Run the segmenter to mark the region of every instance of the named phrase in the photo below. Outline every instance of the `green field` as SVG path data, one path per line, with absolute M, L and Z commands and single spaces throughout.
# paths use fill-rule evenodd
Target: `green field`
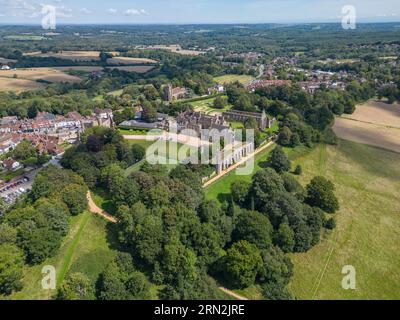
M 158 157 L 163 158 L 163 162 L 167 162 L 165 165 L 169 171 L 176 167 L 179 164 L 172 163 L 168 163 L 169 159 L 172 158 L 172 159 L 176 159 L 176 155 L 170 155 L 169 150 L 170 147 L 176 146 L 176 147 L 179 153 L 180 148 L 183 147 L 183 144 L 168 141 L 166 147 L 166 153 L 162 150 L 158 150 Z M 136 144 L 141 145 L 147 150 L 148 147 L 154 143 L 154 141 L 138 140 L 125 140 L 131 145 L 132 145 Z M 132 173 L 140 170 L 141 167 L 145 161 L 146 160 L 142 160 L 126 169 L 125 173 L 127 176 Z M 189 151 L 188 149 L 187 154 L 189 157 Z
M 399 218 L 400 206 L 400 154 L 347 141 L 341 140 L 338 146 L 320 145 L 313 149 L 304 148 L 286 149 L 294 165 L 301 164 L 304 172 L 299 179 L 304 186 L 316 175 L 322 175 L 334 182 L 341 207 L 340 211 L 336 214 L 337 228 L 333 231 L 323 233 L 319 244 L 306 253 L 290 255 L 294 265 L 294 276 L 288 288 L 299 299 L 400 299 L 400 275 L 398 271 L 400 264 L 400 256 L 397 251 L 400 240 L 400 222 Z M 206 189 L 206 198 L 224 200 L 229 192 L 230 184 L 237 179 L 251 181 L 251 176 L 236 176 L 232 173 Z M 341 270 L 344 265 L 351 265 L 355 267 L 357 274 L 356 290 L 344 290 L 341 286 L 342 277 Z M 243 290 L 234 291 L 253 300 L 260 297 L 257 286 Z M 259 169 L 266 157 L 265 153 L 258 157 L 255 171 Z
M 220 84 L 227 84 L 232 83 L 238 81 L 242 84 L 244 85 L 255 79 L 253 76 L 247 75 L 238 75 L 233 74 L 229 75 L 226 75 L 213 78 L 215 79 L 213 80 Z
M 147 130 L 142 130 L 131 128 L 133 129 L 122 128 L 118 128 L 119 133 L 122 135 L 143 135 L 143 136 L 147 135 L 149 131 Z
M 251 181 L 252 176 L 259 170 L 261 170 L 266 164 L 267 157 L 274 147 L 273 145 L 256 155 L 254 161 L 254 168 L 251 175 L 236 175 L 236 170 L 232 171 L 205 189 L 205 194 L 207 199 L 213 199 L 217 200 L 222 201 L 226 200 L 226 198 L 230 193 L 230 187 L 233 182 L 238 180 Z
M 305 254 L 295 254 L 291 257 L 295 267 L 295 274 L 290 286 L 291 291 L 298 299 L 400 299 L 400 256 L 398 252 L 400 241 L 400 165 L 400 154 L 347 141 L 341 140 L 338 146 L 320 146 L 308 153 L 300 154 L 294 162 L 303 166 L 302 184 L 306 184 L 315 175 L 322 175 L 334 182 L 341 207 L 340 211 L 336 214 L 337 228 L 331 233 L 324 234 L 321 243 Z M 341 270 L 344 265 L 351 265 L 355 267 L 357 274 L 356 290 L 344 290 L 341 286 L 342 275 Z
M 201 112 L 207 114 L 212 114 L 221 113 L 231 109 L 233 105 L 228 104 L 222 109 L 218 109 L 213 107 L 213 103 L 216 98 L 217 97 L 213 97 L 213 98 L 190 102 L 189 104 L 193 106 L 195 111 Z M 226 98 L 228 97 L 226 96 L 222 96 Z
M 41 272 L 43 266 L 50 265 L 54 266 L 56 270 L 57 285 L 59 285 L 65 277 L 68 272 L 84 272 L 92 281 L 96 280 L 98 275 L 102 272 L 109 261 L 114 258 L 113 242 L 107 234 L 107 221 L 88 212 L 86 212 L 78 216 L 70 218 L 70 230 L 56 256 L 48 259 L 40 265 L 29 267 L 25 267 L 23 282 L 24 287 L 22 291 L 14 293 L 10 298 L 21 300 L 27 299 L 34 300 L 40 300 L 51 299 L 56 294 L 55 290 L 42 290 L 41 283 L 43 276 Z

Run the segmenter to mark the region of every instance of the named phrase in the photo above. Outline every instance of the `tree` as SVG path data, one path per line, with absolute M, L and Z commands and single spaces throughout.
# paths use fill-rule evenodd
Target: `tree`
M 72 215 L 77 215 L 81 213 L 86 210 L 88 206 L 87 194 L 87 190 L 88 189 L 83 186 L 75 184 L 71 184 L 71 185 L 66 186 L 61 195 L 62 199 L 67 205 Z
M 297 175 L 301 175 L 302 173 L 302 169 L 301 165 L 297 165 L 294 171 L 294 174 Z
M 289 171 L 291 166 L 291 163 L 287 156 L 284 152 L 282 148 L 278 146 L 272 151 L 270 156 L 268 160 L 269 164 L 276 172 L 280 173 Z
M 127 291 L 130 296 L 130 298 L 135 299 L 141 299 L 139 300 L 149 299 L 149 294 L 150 286 L 149 282 L 144 274 L 140 272 L 133 272 L 130 276 L 126 283 L 126 285 Z
M 293 273 L 293 265 L 290 259 L 281 249 L 277 247 L 272 246 L 267 249 L 261 251 L 261 255 L 263 263 L 259 276 L 258 280 L 262 283 L 280 283 L 284 285 L 288 284 Z
M 255 283 L 256 277 L 262 268 L 262 260 L 259 249 L 255 245 L 243 240 L 235 243 L 228 249 L 226 255 L 222 259 L 223 273 L 226 275 L 227 279 L 232 286 L 236 288 L 244 288 L 252 285 Z
M 158 121 L 157 120 L 157 111 L 156 109 L 150 102 L 146 101 L 145 103 L 144 101 L 142 108 L 143 108 L 142 115 L 142 120 L 143 120 L 150 123 Z
M 324 227 L 329 230 L 333 230 L 336 226 L 336 223 L 334 218 L 330 218 L 325 222 Z
M 8 224 L 7 223 L 4 223 L 0 224 L 0 245 L 8 243 L 11 244 L 15 244 L 17 241 L 17 230 Z
M 272 168 L 266 168 L 268 169 L 258 171 L 253 177 L 253 181 L 249 193 L 254 201 L 254 205 L 257 210 L 262 212 L 266 212 L 266 207 L 279 193 L 284 191 L 284 187 L 282 179 Z
M 233 232 L 233 239 L 236 241 L 245 240 L 251 243 L 256 245 L 260 249 L 264 249 L 268 247 L 272 244 L 272 226 L 268 218 L 262 214 L 258 212 L 254 211 L 242 210 L 235 222 L 236 226 Z
M 261 287 L 263 295 L 267 300 L 293 300 L 293 297 L 286 287 L 283 284 L 274 282 L 270 282 L 262 285 Z
M 17 160 L 22 161 L 26 160 L 30 158 L 36 158 L 37 156 L 37 150 L 32 144 L 30 141 L 24 140 L 16 146 L 14 150 L 12 152 L 13 157 Z
M 140 145 L 136 144 L 134 144 L 131 149 L 131 151 L 133 158 L 134 163 L 136 163 L 140 161 L 145 157 L 146 153 L 146 151 L 144 147 Z
M 113 261 L 108 265 L 103 273 L 99 277 L 97 284 L 97 298 L 100 300 L 125 300 L 128 295 L 126 288 L 123 282 L 120 278 L 120 271 L 116 263 Z
M 33 231 L 27 230 L 31 228 L 28 223 L 24 224 L 22 229 L 20 226 L 20 233 L 24 233 L 24 238 L 21 242 L 21 245 L 24 250 L 26 254 L 27 261 L 32 264 L 38 264 L 44 261 L 45 259 L 54 255 L 59 247 L 62 239 L 61 234 L 47 227 L 43 227 L 32 230 Z
M 307 194 L 306 201 L 309 205 L 318 207 L 327 212 L 332 213 L 336 212 L 339 208 L 339 203 L 334 193 L 334 184 L 325 178 L 320 176 L 315 176 L 311 181 L 306 187 Z
M 278 137 L 278 143 L 283 146 L 289 146 L 291 143 L 292 133 L 290 129 L 286 126 L 284 126 L 280 131 Z
M 231 195 L 235 203 L 236 203 L 240 206 L 244 207 L 248 199 L 247 198 L 250 186 L 250 185 L 251 184 L 246 181 L 236 180 L 231 185 Z
M 281 175 L 281 176 L 284 183 L 285 190 L 290 193 L 296 194 L 303 195 L 304 191 L 304 189 L 302 186 L 292 174 L 286 172 Z
M 274 237 L 274 244 L 279 247 L 282 251 L 286 253 L 290 252 L 294 252 L 293 251 L 295 243 L 294 236 L 294 232 L 287 223 L 282 223 L 279 225 L 279 229 L 275 232 L 273 239 Z
M 227 104 L 227 99 L 225 97 L 219 96 L 214 99 L 213 104 L 214 108 L 221 109 L 223 109 Z
M 12 244 L 1 244 L 0 247 L 0 294 L 6 295 L 10 295 L 14 291 L 20 290 L 22 287 L 21 278 L 22 280 L 22 270 L 24 263 L 24 259 L 22 251 L 19 248 Z
M 61 300 L 93 300 L 95 297 L 94 292 L 94 288 L 89 278 L 85 274 L 81 273 L 70 273 L 67 277 L 63 282 L 58 292 L 57 298 Z

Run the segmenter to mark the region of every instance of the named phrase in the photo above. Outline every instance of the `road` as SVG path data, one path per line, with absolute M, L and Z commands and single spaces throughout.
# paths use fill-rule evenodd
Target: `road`
M 214 177 L 203 184 L 203 188 L 205 188 L 211 185 L 233 170 L 234 170 L 245 163 L 249 160 L 254 157 L 259 153 L 263 151 L 275 143 L 274 141 L 271 141 L 266 144 L 262 146 L 255 150 L 255 152 L 243 158 L 238 162 L 227 169 L 223 171 L 219 174 L 215 176 Z
M 228 295 L 236 299 L 241 300 L 249 300 L 249 299 L 238 294 L 224 287 L 219 287 L 220 290 L 224 292 Z
M 88 191 L 87 196 L 89 208 L 90 212 L 97 214 L 109 221 L 113 223 L 117 223 L 117 219 L 100 208 L 95 204 L 91 195 L 90 191 Z
M 199 139 L 201 138 L 180 134 L 175 134 L 167 132 L 163 132 L 162 134 L 156 135 L 123 135 L 123 138 L 127 140 L 138 140 L 155 141 L 160 140 L 177 142 L 183 144 L 196 147 L 199 147 L 203 145 L 210 144 L 210 142 Z

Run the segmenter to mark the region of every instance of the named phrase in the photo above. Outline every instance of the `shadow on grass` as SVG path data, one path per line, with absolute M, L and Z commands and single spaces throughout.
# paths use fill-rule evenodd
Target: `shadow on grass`
M 229 193 L 219 193 L 217 196 L 218 201 L 221 203 L 228 202 L 230 200 L 231 194 Z
M 337 147 L 342 154 L 347 158 L 350 159 L 361 166 L 371 174 L 399 182 L 400 180 L 400 169 L 399 165 L 400 159 L 400 153 L 373 146 L 351 142 L 349 141 L 340 139 Z

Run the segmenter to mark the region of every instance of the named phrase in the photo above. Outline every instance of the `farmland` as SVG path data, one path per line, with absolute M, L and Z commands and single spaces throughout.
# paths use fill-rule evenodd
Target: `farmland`
M 34 81 L 38 81 L 38 80 L 51 83 L 54 82 L 62 82 L 77 83 L 82 81 L 81 79 L 75 76 L 69 75 L 59 70 L 54 69 L 50 68 L 26 68 L 28 69 L 5 70 L 0 71 L 0 78 L 22 79 L 27 80 Z
M 182 55 L 195 56 L 203 54 L 204 52 L 196 50 L 190 50 L 182 49 L 181 45 L 175 44 L 173 45 L 162 45 L 142 46 L 135 47 L 138 49 L 157 50 L 165 50 Z
M 31 52 L 23 54 L 26 56 L 37 57 L 43 58 L 50 57 L 51 57 L 70 60 L 75 61 L 98 61 L 100 60 L 99 55 L 100 55 L 100 51 L 62 51 L 58 52 L 51 52 L 47 53 L 37 52 Z M 109 52 L 114 55 L 119 55 L 119 53 L 117 52 Z
M 48 52 L 50 53 L 35 52 L 25 53 L 25 56 L 44 58 L 51 57 L 79 62 L 100 61 L 100 51 L 61 51 L 59 52 Z M 110 52 L 113 56 L 113 58 L 108 59 L 107 63 L 111 65 L 119 65 L 142 64 L 153 64 L 157 62 L 157 61 L 150 59 L 144 58 L 122 57 L 118 56 L 121 54 L 118 52 Z
M 400 104 L 394 104 L 390 105 L 379 101 L 372 100 L 364 104 L 358 106 L 353 115 L 337 118 L 333 128 L 336 134 L 341 138 L 390 150 L 400 152 Z
M 34 81 L 22 79 L 4 78 L 0 77 L 0 91 L 12 91 L 18 93 L 25 91 L 33 90 L 42 88 L 45 86 L 42 84 Z

